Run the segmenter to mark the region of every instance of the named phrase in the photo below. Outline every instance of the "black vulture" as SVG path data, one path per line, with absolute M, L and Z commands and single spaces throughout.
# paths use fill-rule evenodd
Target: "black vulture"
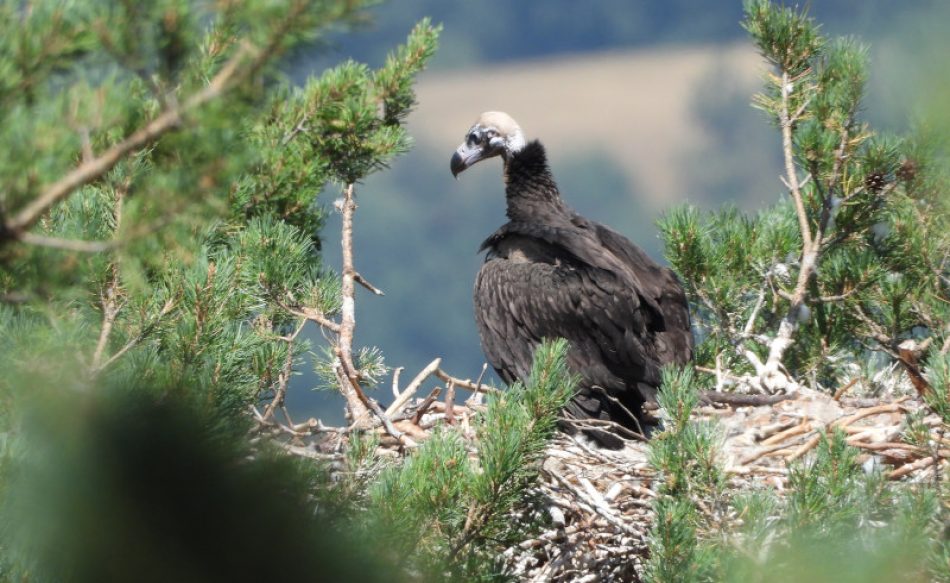
M 613 230 L 579 215 L 564 203 L 548 165 L 545 149 L 538 140 L 527 142 L 518 124 L 507 113 L 486 111 L 478 118 L 451 159 L 451 172 L 456 176 L 477 162 L 499 155 L 502 159 L 509 221 L 485 240 L 479 250 L 488 252 L 474 284 L 474 307 L 481 343 L 487 359 L 506 383 L 528 379 L 535 349 L 544 338 L 564 337 L 569 341 L 568 363 L 580 380 L 576 395 L 566 408 L 567 418 L 611 421 L 647 436 L 656 420 L 643 411 L 644 402 L 654 402 L 664 364 L 685 364 L 692 359 L 693 342 L 686 296 L 675 274 L 650 259 L 644 251 Z M 610 433 L 591 428 L 611 426 L 588 421 L 585 432 L 607 447 L 618 447 L 623 443 Z

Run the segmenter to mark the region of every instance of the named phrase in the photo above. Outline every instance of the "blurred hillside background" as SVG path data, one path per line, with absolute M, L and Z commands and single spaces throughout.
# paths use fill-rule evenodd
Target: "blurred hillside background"
M 299 82 L 348 57 L 377 67 L 417 20 L 427 15 L 444 25 L 440 49 L 418 85 L 418 105 L 409 122 L 416 148 L 359 188 L 355 233 L 356 264 L 361 273 L 387 294 L 382 298 L 358 292 L 356 344 L 380 347 L 389 366 L 403 366 L 410 377 L 436 357 L 443 357 L 443 368 L 460 377 L 477 377 L 484 361 L 473 319 L 471 288 L 482 257 L 475 253 L 482 240 L 505 222 L 501 162 L 489 161 L 452 180 L 448 160 L 479 112 L 502 109 L 518 120 L 529 139 L 540 138 L 548 149 L 555 176 L 568 203 L 588 217 L 612 226 L 656 257 L 663 256 L 654 221 L 667 207 L 686 202 L 708 208 L 730 203 L 751 211 L 782 196 L 778 135 L 749 103 L 765 69 L 740 26 L 741 0 L 606 0 L 584 3 L 561 0 L 446 2 L 442 0 L 401 0 L 378 7 L 363 30 L 297 53 L 288 65 L 288 75 Z M 809 9 L 829 34 L 852 34 L 871 45 L 871 72 L 865 118 L 886 131 L 907 132 L 921 116 L 947 111 L 949 2 L 945 0 L 813 0 Z M 334 393 L 310 391 L 322 381 L 307 371 L 295 379 L 289 395 L 291 410 L 339 422 L 343 406 Z M 334 215 L 322 231 L 325 258 L 330 267 L 339 266 L 339 215 Z M 321 198 L 329 206 L 336 194 L 331 187 Z M 319 331 L 310 336 L 319 345 Z

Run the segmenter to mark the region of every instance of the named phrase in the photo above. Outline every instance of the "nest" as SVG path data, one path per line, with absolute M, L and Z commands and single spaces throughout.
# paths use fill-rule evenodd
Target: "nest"
M 850 385 L 834 396 L 802 388 L 792 396 L 769 396 L 706 392 L 705 403 L 694 412 L 695 419 L 715 419 L 723 435 L 722 452 L 729 493 L 767 487 L 780 494 L 786 490 L 790 463 L 810 455 L 826 433 L 837 428 L 847 434 L 847 442 L 859 450 L 858 462 L 869 472 L 877 468 L 889 479 L 917 482 L 937 479 L 950 457 L 950 439 L 944 438 L 942 421 L 905 386 L 901 396 L 853 398 L 842 396 Z M 663 477 L 650 465 L 648 443 L 629 439 L 621 450 L 604 450 L 582 436 L 557 434 L 545 453 L 534 498 L 548 515 L 550 528 L 505 550 L 501 557 L 506 571 L 523 581 L 640 581 L 648 551 L 647 540 L 653 521 L 653 505 Z M 444 424 L 452 424 L 471 445 L 473 453 L 477 447 L 475 431 L 470 421 L 484 410 L 479 393 L 462 403 L 454 403 L 454 391 L 449 390 L 442 401 L 438 387 L 424 399 L 406 399 L 393 421 L 398 430 L 418 443 L 425 440 L 432 428 Z M 312 419 L 294 428 L 299 434 L 283 447 L 295 454 L 340 463 L 347 432 L 344 428 L 329 428 Z M 407 449 L 381 427 L 378 455 L 395 458 L 405 454 Z M 912 414 L 919 427 L 927 427 L 928 444 L 915 446 L 902 440 Z M 729 516 L 716 518 L 729 523 Z
M 538 490 L 550 516 L 551 527 L 534 537 L 506 550 L 503 556 L 507 570 L 523 581 L 640 581 L 647 552 L 647 537 L 653 522 L 652 506 L 662 478 L 648 462 L 648 444 L 630 441 L 622 451 L 602 450 L 578 437 L 559 435 L 547 450 Z M 724 435 L 722 451 L 730 492 L 769 487 L 781 494 L 787 485 L 789 463 L 809 455 L 818 444 L 822 434 L 835 428 L 845 431 L 848 443 L 861 451 L 858 460 L 868 472 L 878 466 L 890 480 L 931 481 L 946 465 L 950 450 L 950 442 L 940 434 L 941 420 L 914 398 L 870 399 L 836 399 L 829 395 L 802 389 L 795 397 L 764 405 L 738 407 L 715 404 L 699 408 L 695 414 L 698 418 L 716 419 Z M 930 427 L 931 442 L 928 448 L 901 442 L 909 414 L 916 414 L 920 422 Z

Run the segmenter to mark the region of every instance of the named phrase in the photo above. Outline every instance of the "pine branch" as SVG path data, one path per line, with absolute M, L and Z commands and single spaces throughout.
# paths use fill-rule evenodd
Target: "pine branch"
M 99 253 L 107 251 L 116 247 L 120 244 L 115 241 L 91 241 L 68 239 L 38 235 L 30 232 L 23 232 L 18 237 L 19 241 L 28 244 L 43 247 L 86 253 Z
M 794 159 L 793 127 L 801 113 L 797 113 L 793 116 L 789 112 L 789 98 L 793 88 L 791 75 L 784 69 L 781 77 L 779 120 L 782 136 L 783 155 L 786 173 L 785 182 L 789 186 L 799 224 L 802 241 L 802 248 L 799 272 L 793 292 L 788 299 L 790 304 L 775 337 L 770 343 L 768 356 L 764 364 L 756 367 L 762 388 L 770 392 L 783 391 L 794 387 L 794 382 L 781 369 L 782 359 L 786 351 L 792 344 L 800 312 L 805 303 L 809 283 L 816 271 L 822 249 L 821 244 L 830 213 L 824 214 L 813 236 L 806 211 Z M 827 198 L 822 207 L 828 207 Z
M 92 369 L 93 374 L 97 374 L 108 368 L 117 361 L 130 350 L 136 346 L 149 335 L 168 314 L 176 307 L 178 302 L 175 297 L 166 301 L 161 310 L 147 323 L 143 325 L 138 334 L 129 339 L 125 345 L 98 366 Z
M 279 307 L 294 316 L 311 321 L 324 328 L 335 333 L 340 333 L 340 324 L 330 319 L 316 308 L 305 306 L 298 308 L 292 307 L 277 299 L 275 301 Z
M 119 269 L 117 263 L 113 262 L 109 266 L 110 278 L 101 296 L 101 303 L 103 310 L 103 319 L 97 344 L 93 355 L 91 367 L 93 371 L 98 371 L 102 365 L 102 357 L 116 318 L 122 306 L 119 306 L 117 298 L 119 294 Z M 115 197 L 113 205 L 114 228 L 113 233 L 113 242 L 117 237 L 122 221 L 122 211 L 130 182 L 129 178 L 121 187 L 114 190 Z
M 276 409 L 284 406 L 286 394 L 290 379 L 292 375 L 294 358 L 293 345 L 308 320 L 304 319 L 297 325 L 295 330 L 288 336 L 282 339 L 287 345 L 287 355 L 284 363 L 278 376 L 278 384 L 273 398 L 263 412 L 261 422 L 263 423 L 272 418 Z M 288 416 L 288 422 L 291 423 Z
M 116 318 L 122 306 L 120 306 L 117 299 L 118 291 L 118 276 L 116 268 L 114 264 L 111 269 L 111 278 L 101 296 L 101 304 L 103 312 L 103 317 L 97 344 L 92 358 L 91 369 L 97 372 L 101 368 L 103 355 Z
M 355 273 L 352 242 L 353 232 L 353 215 L 357 207 L 354 197 L 354 184 L 349 184 L 344 188 L 341 209 L 342 216 L 341 243 L 342 247 L 341 308 L 341 316 L 335 350 L 343 374 L 339 374 L 340 388 L 347 403 L 351 424 L 358 427 L 366 423 L 369 416 L 368 400 L 360 388 L 359 377 L 353 362 L 352 351 L 353 337 L 356 325 L 355 304 Z
M 789 97 L 793 89 L 792 81 L 788 72 L 783 70 L 782 74 L 780 91 L 781 95 L 781 107 L 779 113 L 779 120 L 782 136 L 783 154 L 786 174 L 786 178 L 795 207 L 803 242 L 805 250 L 811 249 L 812 237 L 794 162 L 793 139 L 793 125 L 797 121 L 797 117 L 791 115 L 789 111 Z
M 153 143 L 167 133 L 180 127 L 186 114 L 221 96 L 233 87 L 246 76 L 247 72 L 256 69 L 254 65 L 241 71 L 241 67 L 253 52 L 251 45 L 245 43 L 222 68 L 206 87 L 186 100 L 183 105 L 172 107 L 98 157 L 84 163 L 51 185 L 39 196 L 28 204 L 0 227 L 0 245 L 22 238 L 24 232 L 35 224 L 52 206 L 65 198 L 81 187 L 94 181 L 104 175 L 123 159 Z M 259 52 L 253 63 L 261 63 L 270 55 Z

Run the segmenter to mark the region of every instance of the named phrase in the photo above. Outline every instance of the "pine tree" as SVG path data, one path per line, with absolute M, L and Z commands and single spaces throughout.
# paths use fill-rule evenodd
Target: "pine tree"
M 939 165 L 934 142 L 922 132 L 903 138 L 880 134 L 861 119 L 862 98 L 867 75 L 867 47 L 851 37 L 828 39 L 805 11 L 761 1 L 746 2 L 744 26 L 770 67 L 765 89 L 753 101 L 776 126 L 785 166 L 783 200 L 751 215 L 729 207 L 706 215 L 691 207 L 677 208 L 661 221 L 668 259 L 682 277 L 693 303 L 693 314 L 704 340 L 697 350 L 700 367 L 734 372 L 756 391 L 781 392 L 800 384 L 829 389 L 867 369 L 875 352 L 903 361 L 919 375 L 917 359 L 931 346 L 946 355 L 948 293 L 946 256 L 950 245 L 945 204 L 946 180 Z
M 435 50 L 439 29 L 424 18 L 378 70 L 348 60 L 295 88 L 280 74 L 280 58 L 329 32 L 363 21 L 365 2 L 295 0 L 205 3 L 183 1 L 87 3 L 49 1 L 0 3 L 0 142 L 7 153 L 0 167 L 0 430 L 0 572 L 6 578 L 40 580 L 262 580 L 282 569 L 289 579 L 363 580 L 486 576 L 494 571 L 494 553 L 524 529 L 504 518 L 530 487 L 559 409 L 572 394 L 563 342 L 542 346 L 531 382 L 491 399 L 477 422 L 478 452 L 473 459 L 453 427 L 440 429 L 401 463 L 386 462 L 375 453 L 380 431 L 406 446 L 416 446 L 366 393 L 385 370 L 379 350 L 353 347 L 356 286 L 376 289 L 358 273 L 351 245 L 358 184 L 412 145 L 404 123 L 414 103 L 413 82 Z M 330 342 L 327 360 L 318 364 L 345 398 L 350 427 L 342 429 L 346 468 L 287 457 L 293 445 L 270 434 L 299 436 L 283 405 L 288 385 L 309 347 L 300 334 L 309 322 L 322 327 Z M 324 191 L 341 194 L 334 206 L 343 216 L 344 259 L 339 275 L 322 263 L 320 254 L 325 208 L 317 198 Z
M 787 489 L 782 497 L 769 490 L 730 493 L 723 486 L 725 469 L 714 426 L 689 421 L 701 386 L 733 384 L 744 390 L 790 393 L 806 385 L 831 392 L 866 373 L 880 354 L 898 364 L 920 398 L 939 418 L 935 428 L 910 417 L 902 437 L 908 442 L 937 449 L 950 419 L 947 406 L 950 383 L 948 288 L 947 181 L 939 144 L 923 128 L 904 138 L 881 135 L 860 119 L 868 50 L 854 38 L 826 38 L 806 10 L 763 0 L 746 0 L 743 25 L 770 66 L 764 91 L 753 100 L 774 124 L 785 160 L 783 200 L 751 215 L 730 207 L 707 213 L 691 207 L 677 208 L 661 221 L 668 257 L 685 284 L 702 341 L 696 351 L 700 378 L 687 371 L 667 371 L 659 401 L 668 418 L 666 431 L 650 443 L 651 460 L 661 479 L 645 577 L 652 581 L 835 581 L 947 580 L 946 481 L 938 470 L 932 483 L 905 484 L 887 480 L 881 470 L 857 464 L 858 452 L 838 428 L 818 435 L 815 456 L 789 463 Z

